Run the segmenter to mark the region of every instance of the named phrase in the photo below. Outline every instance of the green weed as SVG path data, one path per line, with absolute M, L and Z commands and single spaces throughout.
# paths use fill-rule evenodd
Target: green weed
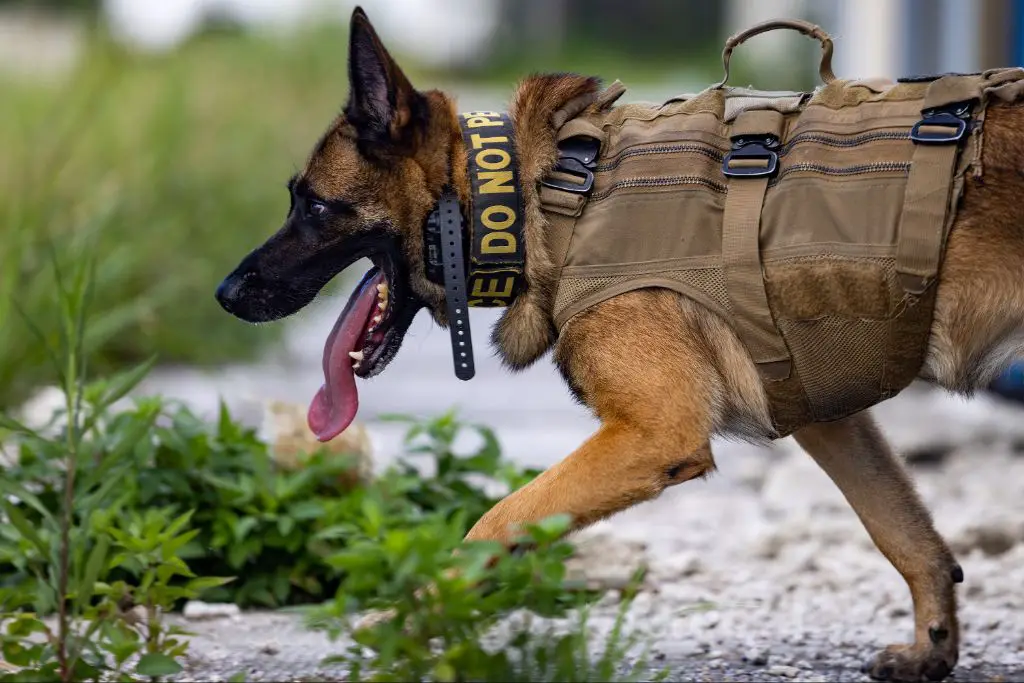
M 36 482 L 5 476 L 0 484 L 4 523 L 0 525 L 0 558 L 12 569 L 0 585 L 0 641 L 4 660 L 17 670 L 0 675 L 0 681 L 47 681 L 98 680 L 105 674 L 118 681 L 178 673 L 186 646 L 179 631 L 164 624 L 159 616 L 179 599 L 197 596 L 201 590 L 229 582 L 228 578 L 197 577 L 180 556 L 180 549 L 198 533 L 187 528 L 190 512 L 174 517 L 164 509 L 128 510 L 118 488 L 125 471 L 123 457 L 95 457 L 88 434 L 99 428 L 102 411 L 130 391 L 147 369 L 146 364 L 101 385 L 88 385 L 87 356 L 84 351 L 86 316 L 93 293 L 93 260 L 81 258 L 70 279 L 54 261 L 56 303 L 61 321 L 53 344 L 27 313 L 22 317 L 51 363 L 66 398 L 56 430 L 36 431 L 7 416 L 0 417 L 0 428 L 16 438 L 22 455 L 43 459 L 52 470 L 53 485 L 48 498 Z M 120 433 L 121 454 L 146 440 L 147 432 Z M 43 619 L 56 612 L 55 625 Z M 126 579 L 111 581 L 119 571 Z M 183 585 L 171 585 L 178 578 L 184 579 Z

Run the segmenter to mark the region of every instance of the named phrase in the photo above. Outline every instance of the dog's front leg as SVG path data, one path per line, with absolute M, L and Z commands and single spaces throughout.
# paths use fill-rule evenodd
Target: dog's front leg
M 906 681 L 942 680 L 951 672 L 957 661 L 959 632 L 954 584 L 963 581 L 963 574 L 946 543 L 935 529 L 930 515 L 919 498 L 907 475 L 868 413 L 863 412 L 844 420 L 805 427 L 794 434 L 796 440 L 833 480 L 856 512 L 876 545 L 906 580 L 912 596 L 915 614 L 915 643 L 889 646 L 870 661 L 865 667 L 874 679 Z
M 493 540 L 509 543 L 524 523 L 536 522 L 551 515 L 568 514 L 571 520 L 571 530 L 579 529 L 631 506 L 657 496 L 669 486 L 700 477 L 715 468 L 709 445 L 693 448 L 700 435 L 667 435 L 675 438 L 670 443 L 628 422 L 607 421 L 575 452 L 522 488 L 506 497 L 480 519 L 466 536 L 466 541 Z
M 716 370 L 706 337 L 700 333 L 694 320 L 684 315 L 678 294 L 663 290 L 639 290 L 607 300 L 569 321 L 556 347 L 555 358 L 570 386 L 601 420 L 601 427 L 574 452 L 521 489 L 509 495 L 479 520 L 466 539 L 510 541 L 521 525 L 555 514 L 569 514 L 573 531 L 660 494 L 666 487 L 699 477 L 715 469 L 708 441 L 713 425 L 718 421 L 716 396 L 722 396 L 722 379 Z
M 603 422 L 600 428 L 572 454 L 525 486 L 506 497 L 479 519 L 466 536 L 467 541 L 486 540 L 512 543 L 523 525 L 557 514 L 569 514 L 573 531 L 660 494 L 666 487 L 705 475 L 715 468 L 708 437 L 719 418 L 714 397 L 723 394 L 722 380 L 715 368 L 707 339 L 696 327 L 693 319 L 684 317 L 678 294 L 662 290 L 645 290 L 622 295 L 598 305 L 569 323 L 559 342 L 556 357 L 569 382 Z M 365 628 L 393 616 L 393 610 L 366 615 L 356 628 Z

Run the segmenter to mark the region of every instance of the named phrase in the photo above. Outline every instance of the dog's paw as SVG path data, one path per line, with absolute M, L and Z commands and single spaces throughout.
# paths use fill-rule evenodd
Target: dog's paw
M 913 645 L 891 645 L 869 660 L 862 668 L 862 672 L 867 673 L 873 680 L 912 683 L 942 681 L 952 672 L 956 658 L 936 647 L 920 647 Z

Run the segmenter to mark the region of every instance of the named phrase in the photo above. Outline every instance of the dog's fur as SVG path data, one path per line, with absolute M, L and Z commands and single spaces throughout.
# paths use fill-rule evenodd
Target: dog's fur
M 555 109 L 598 90 L 598 80 L 570 74 L 530 76 L 517 87 L 511 104 L 526 207 L 526 290 L 504 313 L 491 338 L 506 366 L 525 368 L 550 350 L 570 389 L 600 418 L 601 426 L 578 450 L 488 511 L 466 538 L 509 541 L 516 525 L 557 513 L 570 513 L 577 529 L 662 493 L 667 487 L 706 475 L 715 467 L 708 440 L 717 433 L 772 438 L 767 401 L 754 363 L 728 324 L 704 307 L 668 290 L 647 289 L 615 297 L 573 318 L 559 336 L 549 320 L 556 277 L 545 240 L 545 219 L 538 205 L 536 182 L 554 164 L 556 151 L 550 117 Z M 452 98 L 439 91 L 416 91 L 387 52 L 361 9 L 351 18 L 349 103 L 316 146 L 293 186 L 292 209 L 282 230 L 244 260 L 217 292 L 224 307 L 245 320 L 271 320 L 289 315 L 305 305 L 330 278 L 362 255 L 380 259 L 402 304 L 391 323 L 383 359 L 363 375 L 376 373 L 393 357 L 416 310 L 426 306 L 438 324 L 446 326 L 444 289 L 425 278 L 422 223 L 445 185 L 453 186 L 464 201 L 469 195 L 466 158 Z M 1024 220 L 1017 209 L 1024 186 L 1024 109 L 994 102 L 987 113 L 982 178 L 970 175 L 942 267 L 929 349 L 921 378 L 965 396 L 989 382 L 1024 343 Z M 838 485 L 876 544 L 909 584 L 915 611 L 915 642 L 887 648 L 869 664 L 874 677 L 895 680 L 940 680 L 957 662 L 959 635 L 954 587 L 963 574 L 901 466 L 867 412 L 836 422 L 810 425 L 793 436 Z

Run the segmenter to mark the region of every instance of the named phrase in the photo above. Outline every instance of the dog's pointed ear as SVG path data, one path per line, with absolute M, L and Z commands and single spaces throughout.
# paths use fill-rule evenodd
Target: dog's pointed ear
M 355 128 L 362 140 L 398 148 L 407 148 L 415 139 L 415 128 L 424 123 L 426 105 L 423 97 L 412 85 L 384 46 L 363 10 L 357 6 L 353 12 L 350 27 L 349 75 L 350 89 L 349 100 L 345 108 L 346 118 Z

